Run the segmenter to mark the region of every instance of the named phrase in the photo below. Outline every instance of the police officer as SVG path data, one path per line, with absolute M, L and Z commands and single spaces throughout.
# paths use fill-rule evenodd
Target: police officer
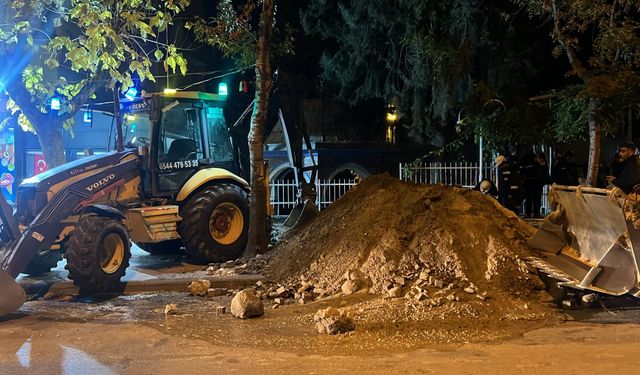
M 495 163 L 498 168 L 498 201 L 506 208 L 511 210 L 517 214 L 519 206 L 521 202 L 521 186 L 519 173 L 517 167 L 511 165 L 511 164 L 504 155 L 500 155 L 495 158 Z

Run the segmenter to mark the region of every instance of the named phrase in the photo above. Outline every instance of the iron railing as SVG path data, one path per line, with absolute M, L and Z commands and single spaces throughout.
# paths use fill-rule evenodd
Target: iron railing
M 295 206 L 297 202 L 297 186 L 294 180 L 276 180 L 270 183 L 270 201 L 274 211 L 274 216 L 287 216 Z M 343 195 L 359 182 L 356 180 L 318 180 L 315 185 L 317 196 L 315 203 L 318 208 L 322 210 L 326 208 L 332 203 Z

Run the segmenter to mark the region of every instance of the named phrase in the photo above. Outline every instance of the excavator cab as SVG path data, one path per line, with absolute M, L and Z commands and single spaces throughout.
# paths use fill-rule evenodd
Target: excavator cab
M 143 147 L 147 156 L 144 166 L 147 173 L 143 184 L 143 193 L 153 196 L 176 195 L 195 171 L 214 167 L 223 169 L 238 176 L 239 172 L 238 160 L 233 156 L 229 134 L 223 114 L 224 99 L 218 95 L 202 93 L 178 92 L 171 94 L 149 94 L 142 98 L 132 101 L 123 103 L 123 136 L 126 147 L 136 148 Z

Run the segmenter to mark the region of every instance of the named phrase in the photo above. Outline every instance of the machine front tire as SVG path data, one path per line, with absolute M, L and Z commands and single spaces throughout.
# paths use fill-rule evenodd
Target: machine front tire
M 125 227 L 122 222 L 114 218 L 95 216 L 86 216 L 80 219 L 65 245 L 65 257 L 67 261 L 66 268 L 69 272 L 69 277 L 80 290 L 81 294 L 101 293 L 118 291 L 120 284 L 120 280 L 124 275 L 128 266 L 131 255 L 129 237 Z
M 238 258 L 244 251 L 247 243 L 249 223 L 249 212 L 248 195 L 241 187 L 231 184 L 219 184 L 201 191 L 188 200 L 181 210 L 181 215 L 183 219 L 179 224 L 179 231 L 187 252 L 195 258 L 209 262 L 220 262 Z
M 49 250 L 39 252 L 33 257 L 25 268 L 22 272 L 23 273 L 33 276 L 37 276 L 51 271 L 51 269 L 55 268 L 60 260 L 62 260 L 62 255 L 61 251 Z

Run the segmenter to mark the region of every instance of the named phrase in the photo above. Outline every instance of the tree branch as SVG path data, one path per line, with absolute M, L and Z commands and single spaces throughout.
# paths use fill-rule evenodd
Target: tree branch
M 557 5 L 557 0 L 551 0 L 552 8 L 552 14 L 554 25 L 554 32 L 556 39 L 564 49 L 572 68 L 580 79 L 582 79 L 585 83 L 589 81 L 591 77 L 589 72 L 577 55 L 575 48 L 571 46 L 563 32 L 560 23 L 560 17 Z

